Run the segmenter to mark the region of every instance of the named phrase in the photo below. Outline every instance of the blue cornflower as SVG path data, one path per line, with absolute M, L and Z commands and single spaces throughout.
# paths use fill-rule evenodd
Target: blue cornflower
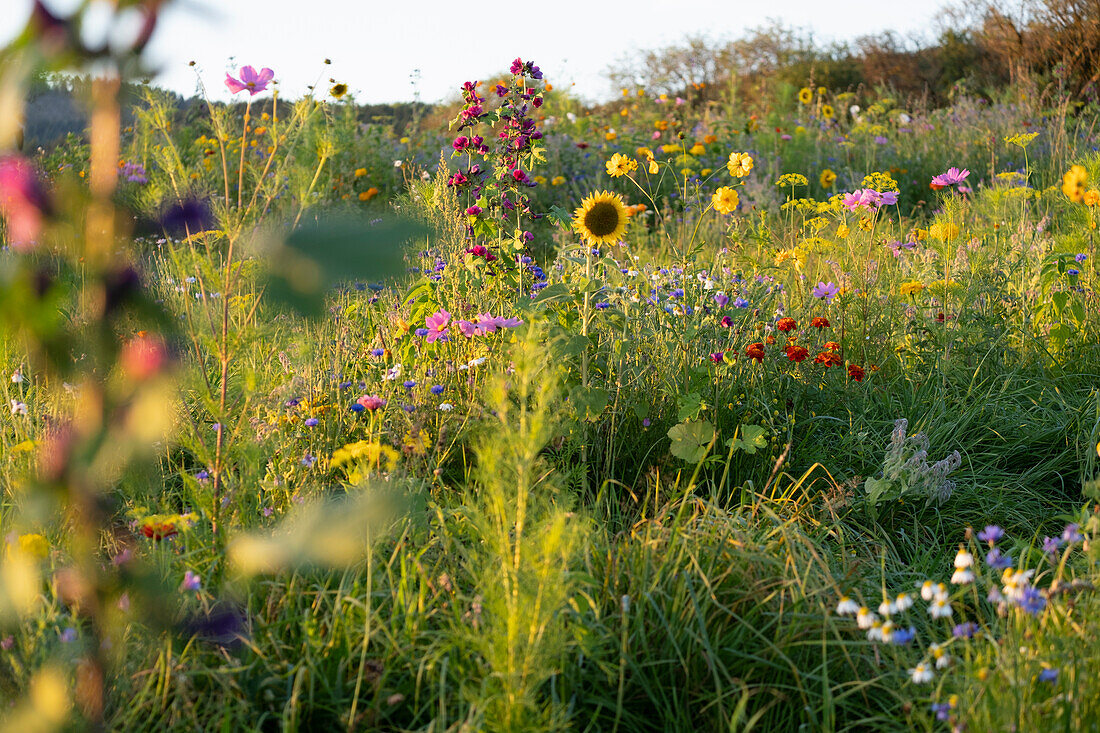
M 916 635 L 915 627 L 912 626 L 907 629 L 898 629 L 892 632 L 890 636 L 890 643 L 897 645 L 905 645 L 912 641 Z
M 1037 615 L 1045 608 L 1047 601 L 1037 589 L 1029 586 L 1021 592 L 1018 604 L 1023 610 L 1033 615 Z
M 1079 253 L 1074 256 L 1075 261 L 1079 263 L 1083 263 L 1087 259 L 1088 255 L 1084 253 Z
M 435 385 L 430 388 L 430 392 L 434 395 L 439 395 L 443 393 L 444 389 L 443 385 Z
M 1042 546 L 1043 552 L 1049 555 L 1053 555 L 1057 553 L 1063 543 L 1063 539 L 1047 536 L 1043 537 L 1043 544 Z
M 603 310 L 611 308 L 611 304 L 607 302 L 602 302 L 595 304 L 595 308 L 599 310 Z
M 681 288 L 676 288 L 670 293 L 670 297 L 677 298 L 682 298 L 684 295 L 684 290 Z
M 1071 276 L 1075 276 L 1080 274 L 1079 270 L 1074 268 L 1071 268 L 1067 269 L 1067 274 Z
M 996 525 L 987 525 L 982 531 L 978 533 L 977 538 L 981 541 L 990 543 L 991 545 L 1002 538 L 1004 535 L 1003 529 Z
M 739 297 L 734 299 L 733 303 L 734 307 L 739 308 L 746 308 L 749 306 L 749 302 L 743 298 Z
M 285 404 L 286 407 L 291 408 L 297 406 L 301 401 L 297 398 L 293 398 L 286 401 Z
M 319 423 L 319 419 L 311 417 L 304 421 L 305 426 L 310 427 L 316 427 Z
M 978 631 L 978 627 L 976 623 L 968 621 L 957 625 L 953 629 L 952 633 L 954 638 L 963 638 L 968 639 L 973 637 Z
M 992 568 L 1001 570 L 1013 566 L 1013 557 L 1002 554 L 999 548 L 992 548 L 987 554 L 985 559 L 987 564 Z
M 373 356 L 382 356 L 384 353 L 384 349 L 378 348 L 371 350 L 372 357 Z
M 952 707 L 950 703 L 933 703 L 931 706 L 931 710 L 936 716 L 937 720 L 944 721 L 948 720 Z
M 403 382 L 403 386 L 407 389 L 411 389 L 416 386 L 416 382 L 413 380 L 405 380 L 407 381 Z
M 1058 681 L 1060 669 L 1054 668 L 1044 668 L 1039 672 L 1038 678 L 1040 681 L 1053 683 Z
M 352 381 L 344 381 L 339 383 L 338 388 L 342 390 L 347 389 L 351 387 L 353 383 Z
M 427 328 L 419 328 L 414 331 L 416 336 L 421 337 L 427 336 L 429 332 Z
M 303 466 L 308 467 L 312 467 L 314 464 L 316 459 L 313 455 L 306 453 L 300 462 Z
M 356 402 L 350 406 L 351 411 L 356 413 L 361 412 L 365 409 L 363 405 Z

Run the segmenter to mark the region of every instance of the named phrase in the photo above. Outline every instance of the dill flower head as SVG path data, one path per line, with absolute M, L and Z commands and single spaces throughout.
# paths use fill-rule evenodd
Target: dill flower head
M 619 195 L 604 191 L 594 193 L 583 199 L 581 206 L 574 211 L 573 228 L 591 244 L 610 244 L 619 240 L 626 228 L 627 213 L 625 204 Z

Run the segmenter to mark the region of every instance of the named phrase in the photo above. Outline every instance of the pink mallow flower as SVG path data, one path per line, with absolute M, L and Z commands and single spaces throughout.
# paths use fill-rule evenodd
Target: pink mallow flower
M 248 90 L 252 97 L 266 90 L 274 77 L 274 73 L 272 69 L 265 67 L 258 72 L 251 66 L 243 66 L 240 71 L 240 79 L 235 78 L 227 73 L 225 83 L 233 94 Z
M 970 173 L 969 169 L 958 170 L 960 169 L 951 166 L 946 173 L 940 174 L 933 177 L 931 181 L 930 186 L 933 190 L 937 190 L 961 183 L 966 180 Z
M 434 314 L 427 317 L 425 322 L 428 332 L 426 340 L 430 343 L 440 339 L 446 340 L 446 335 L 447 329 L 450 323 L 450 313 L 445 310 L 439 310 Z
M 7 238 L 14 248 L 18 250 L 30 249 L 36 244 L 42 228 L 44 219 L 49 209 L 46 193 L 34 168 L 30 162 L 20 156 L 8 155 L 0 157 L 0 213 L 7 225 Z

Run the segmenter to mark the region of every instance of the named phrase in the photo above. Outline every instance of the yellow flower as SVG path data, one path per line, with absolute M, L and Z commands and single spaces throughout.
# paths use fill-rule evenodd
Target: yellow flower
M 541 175 L 535 175 L 532 180 L 539 185 L 544 185 L 547 183 L 547 179 Z
M 673 154 L 685 152 L 683 146 L 678 144 L 666 144 L 661 147 L 661 151 L 665 154 Z
M 827 91 L 826 87 L 822 86 L 817 87 L 817 92 L 818 96 L 823 96 L 825 95 Z
M 336 99 L 339 99 L 346 95 L 348 91 L 347 85 L 343 83 L 337 83 L 331 87 L 330 92 L 331 96 Z
M 574 211 L 573 228 L 590 244 L 610 244 L 619 240 L 625 231 L 627 218 L 625 205 L 620 196 L 609 192 L 601 191 L 592 194 L 582 200 L 582 205 Z
M 731 153 L 727 164 L 727 168 L 731 176 L 742 178 L 748 176 L 753 167 L 754 162 L 752 157 L 747 153 Z
M 739 196 L 736 190 L 730 187 L 721 187 L 715 191 L 712 197 L 712 204 L 714 209 L 722 214 L 729 214 L 734 212 L 737 208 L 739 204 Z
M 652 159 L 654 156 L 653 152 L 647 147 L 643 146 L 637 148 L 635 152 L 637 157 L 640 159 L 644 158 L 647 159 Z
M 624 175 L 628 175 L 637 169 L 637 162 L 633 159 L 624 155 L 616 153 L 612 157 L 606 164 L 606 171 L 611 177 L 616 178 Z
M 928 234 L 935 239 L 945 242 L 953 240 L 959 235 L 960 231 L 958 226 L 949 222 L 936 222 L 929 227 Z
M 797 173 L 785 173 L 777 180 L 775 185 L 782 187 L 808 186 L 809 183 L 806 177 Z
M 846 224 L 842 223 L 838 227 L 836 233 L 836 237 L 839 239 L 846 239 L 850 232 L 849 228 Z
M 1038 132 L 1032 132 L 1030 133 L 1022 133 L 1006 137 L 1004 140 L 1007 144 L 1016 145 L 1022 148 L 1026 148 L 1028 144 L 1038 136 Z
M 704 146 L 700 143 L 695 143 L 688 152 L 692 155 L 696 156 L 700 156 L 705 154 L 706 150 Z
M 811 103 L 813 98 L 813 93 L 811 89 L 806 86 L 799 91 L 798 98 L 801 104 L 807 105 Z
M 797 265 L 802 266 L 805 262 L 805 252 L 797 248 L 793 248 L 780 250 L 776 253 L 775 264 L 780 265 L 785 262 L 790 261 Z
M 705 177 L 711 175 L 712 172 L 713 174 L 713 169 L 709 168 L 704 168 L 700 170 L 700 175 Z
M 552 186 L 559 186 L 565 183 L 567 179 L 563 176 L 559 175 L 553 177 L 550 182 Z
M 416 455 L 424 455 L 427 451 L 430 444 L 430 437 L 426 431 L 422 430 L 415 434 L 410 431 L 405 434 L 403 442 L 404 448 L 408 451 Z
M 824 169 L 821 173 L 819 179 L 820 185 L 825 189 L 830 189 L 835 183 L 837 176 L 831 169 Z
M 1100 203 L 1100 192 L 1096 189 L 1090 189 L 1083 195 L 1083 203 L 1088 206 L 1093 207 Z
M 357 168 L 354 173 L 355 177 L 358 178 L 365 176 L 367 174 L 367 170 L 364 168 Z
M 899 286 L 899 293 L 904 296 L 912 295 L 921 292 L 925 286 L 920 281 L 910 281 Z
M 664 131 L 668 129 L 669 124 L 666 120 L 660 119 L 654 122 L 655 128 L 660 131 Z
M 832 119 L 835 114 L 834 108 L 830 104 L 826 104 L 822 106 L 821 111 L 822 117 L 825 119 Z
M 659 165 L 654 158 L 650 158 L 648 164 L 648 171 L 651 175 L 658 173 L 659 169 Z
M 407 144 L 411 141 L 409 137 L 401 137 L 399 141 L 400 144 Z
M 45 537 L 40 534 L 33 533 L 20 535 L 17 543 L 20 552 L 27 557 L 38 560 L 45 559 L 49 553 L 49 544 Z
M 617 135 L 614 131 L 608 131 L 605 135 L 605 139 L 608 141 L 612 141 L 616 139 Z
M 1088 178 L 1087 170 L 1083 166 L 1075 165 L 1068 170 L 1063 177 L 1062 191 L 1070 200 L 1076 203 L 1081 201 L 1085 192 L 1084 185 Z

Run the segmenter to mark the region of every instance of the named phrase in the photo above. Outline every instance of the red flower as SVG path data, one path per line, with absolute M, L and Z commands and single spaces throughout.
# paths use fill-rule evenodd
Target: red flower
M 814 360 L 815 363 L 823 364 L 827 368 L 842 364 L 843 360 L 837 353 L 830 351 L 823 351 L 816 356 Z
M 728 316 L 724 316 L 721 321 L 721 326 L 728 328 L 732 327 L 732 319 Z
M 790 317 L 785 317 L 780 319 L 776 324 L 776 326 L 780 331 L 787 332 L 791 331 L 796 328 L 796 321 Z
M 865 375 L 864 369 L 860 366 L 852 364 L 848 366 L 848 375 L 853 381 L 861 382 Z
M 168 537 L 178 534 L 178 530 L 173 524 L 167 523 L 146 523 L 141 528 L 141 532 L 145 537 L 159 541 Z
M 831 341 L 824 344 L 824 348 L 831 351 L 838 352 L 840 351 L 840 345 L 836 342 Z
M 764 345 L 758 342 L 749 345 L 746 350 L 746 355 L 752 359 L 762 362 L 765 355 Z
M 822 329 L 830 326 L 828 319 L 824 317 L 813 317 L 811 324 L 814 328 Z
M 799 363 L 808 357 L 808 351 L 805 347 L 798 345 L 791 345 L 787 347 L 786 352 L 787 357 L 791 362 Z

